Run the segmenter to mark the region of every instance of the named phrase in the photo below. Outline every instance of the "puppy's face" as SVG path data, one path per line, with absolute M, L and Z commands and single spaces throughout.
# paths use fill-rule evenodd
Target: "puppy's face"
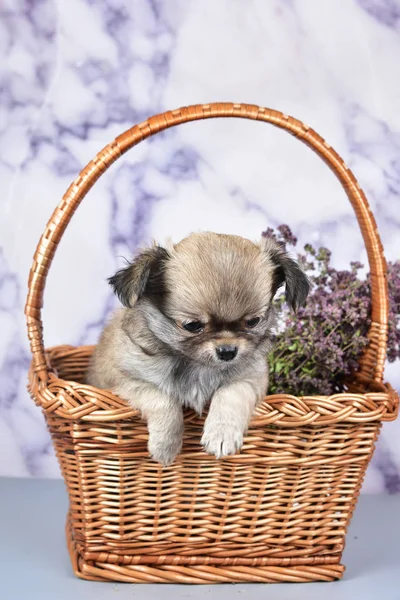
M 266 349 L 269 338 L 271 322 L 271 302 L 277 289 L 285 282 L 287 300 L 295 309 L 305 301 L 309 288 L 308 280 L 295 261 L 289 258 L 276 243 L 269 239 L 263 240 L 259 245 L 241 237 L 211 233 L 200 233 L 189 236 L 176 245 L 167 249 L 156 246 L 142 252 L 133 263 L 110 279 L 111 284 L 124 305 L 128 307 L 142 307 L 149 329 L 173 351 L 196 361 L 221 369 L 236 365 L 253 354 L 258 349 Z

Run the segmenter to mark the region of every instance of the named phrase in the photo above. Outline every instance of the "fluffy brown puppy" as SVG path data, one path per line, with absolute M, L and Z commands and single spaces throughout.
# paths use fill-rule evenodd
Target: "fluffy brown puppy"
M 153 458 L 164 465 L 171 464 L 181 449 L 183 430 L 183 407 L 188 406 L 201 414 L 206 404 L 211 401 L 201 441 L 206 451 L 218 457 L 233 454 L 241 448 L 246 430 L 257 403 L 267 391 L 268 377 L 266 356 L 271 346 L 271 328 L 273 321 L 272 299 L 278 288 L 285 283 L 287 301 L 294 310 L 305 302 L 309 289 L 309 282 L 298 264 L 272 239 L 264 239 L 257 244 L 238 236 L 205 232 L 191 235 L 177 244 L 164 247 L 156 245 L 140 252 L 132 263 L 112 276 L 109 282 L 125 307 L 118 310 L 105 328 L 91 360 L 87 381 L 94 386 L 111 390 L 140 410 L 149 425 L 149 451 Z

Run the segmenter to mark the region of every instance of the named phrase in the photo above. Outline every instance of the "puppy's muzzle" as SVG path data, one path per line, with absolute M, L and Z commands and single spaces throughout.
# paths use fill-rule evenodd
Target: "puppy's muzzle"
M 216 352 L 219 359 L 223 361 L 229 361 L 233 360 L 236 356 L 238 352 L 238 347 L 233 345 L 222 345 L 217 347 L 216 348 Z

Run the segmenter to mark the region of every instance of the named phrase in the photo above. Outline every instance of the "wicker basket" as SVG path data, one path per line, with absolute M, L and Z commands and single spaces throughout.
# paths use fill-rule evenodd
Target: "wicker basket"
M 158 115 L 120 135 L 94 158 L 73 182 L 53 214 L 38 245 L 30 275 L 26 314 L 33 359 L 29 377 L 29 390 L 45 415 L 68 491 L 70 505 L 67 523 L 68 546 L 75 573 L 84 579 L 135 582 L 213 583 L 220 582 L 307 582 L 315 580 L 330 581 L 341 577 L 345 568 L 340 563 L 346 532 L 382 422 L 392 420 L 397 416 L 398 398 L 393 389 L 382 382 L 388 326 L 388 299 L 385 261 L 376 227 L 366 199 L 355 178 L 334 150 L 313 130 L 293 118 L 273 110 L 247 105 L 224 103 L 188 107 Z M 83 377 L 93 348 L 64 346 L 43 350 L 41 309 L 46 277 L 58 244 L 76 208 L 101 174 L 122 154 L 146 138 L 169 127 L 194 120 L 215 117 L 241 117 L 270 123 L 295 135 L 322 158 L 339 178 L 354 208 L 367 250 L 372 282 L 372 320 L 369 343 L 347 393 L 326 397 L 267 396 L 254 418 L 240 454 L 219 461 L 201 451 L 200 441 L 204 420 L 190 412 L 186 414 L 183 452 L 172 466 L 163 469 L 147 456 L 147 428 L 135 411 L 112 393 L 85 385 Z

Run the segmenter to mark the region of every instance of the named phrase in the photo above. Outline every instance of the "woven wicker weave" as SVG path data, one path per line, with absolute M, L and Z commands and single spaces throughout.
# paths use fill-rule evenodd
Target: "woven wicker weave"
M 35 401 L 44 411 L 68 490 L 70 506 L 67 524 L 68 544 L 75 574 L 86 579 L 137 582 L 181 582 L 185 583 L 306 581 L 340 579 L 344 569 L 340 562 L 346 532 L 382 422 L 396 418 L 399 400 L 393 389 L 382 382 L 387 340 L 388 302 L 385 261 L 375 222 L 365 197 L 353 175 L 333 149 L 309 127 L 283 113 L 250 105 L 224 103 L 188 107 L 158 115 L 122 134 L 100 152 L 77 177 L 54 212 L 37 247 L 31 271 L 26 309 L 29 338 L 33 357 L 28 386 Z M 372 281 L 372 322 L 369 334 L 370 342 L 347 392 L 329 397 L 298 397 L 282 395 L 267 396 L 253 420 L 240 455 L 219 460 L 202 452 L 200 441 L 204 420 L 190 412 L 186 413 L 183 451 L 174 464 L 164 470 L 147 456 L 147 427 L 126 403 L 109 392 L 85 385 L 83 379 L 92 348 L 63 346 L 44 351 L 41 312 L 46 277 L 59 242 L 76 208 L 101 174 L 126 151 L 157 132 L 185 122 L 212 117 L 241 117 L 270 123 L 289 132 L 313 149 L 331 168 L 342 184 L 356 213 L 367 250 Z

